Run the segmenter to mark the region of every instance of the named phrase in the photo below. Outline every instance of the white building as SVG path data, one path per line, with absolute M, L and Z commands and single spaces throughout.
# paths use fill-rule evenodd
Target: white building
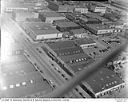
M 62 37 L 62 33 L 60 32 L 55 28 L 48 24 L 44 23 L 32 22 L 33 23 L 27 22 L 29 23 L 24 23 L 22 27 L 23 27 L 23 28 L 26 32 L 34 41 L 48 39 L 61 38 Z

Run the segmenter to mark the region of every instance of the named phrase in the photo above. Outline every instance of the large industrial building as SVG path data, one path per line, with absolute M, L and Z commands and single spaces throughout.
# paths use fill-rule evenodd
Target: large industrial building
M 123 81 L 119 78 L 118 77 L 114 72 L 108 69 L 104 68 L 101 69 L 101 70 L 97 72 L 88 79 L 88 80 L 82 83 L 87 87 L 87 90 L 91 90 L 90 93 L 96 97 L 105 96 L 103 95 L 109 94 L 113 91 L 119 90 L 124 87 L 125 84 L 124 81 Z M 81 86 L 85 87 L 83 85 Z M 85 85 L 90 85 L 88 86 Z M 92 89 L 89 89 L 90 88 Z
M 38 23 L 39 22 L 36 23 L 32 22 L 34 23 L 29 22 L 31 23 L 27 22 L 29 23 L 24 23 L 22 26 L 26 32 L 32 39 L 36 41 L 36 40 L 40 40 L 54 38 L 61 38 L 62 37 L 62 33 L 60 32 L 56 29 L 51 26 L 51 25 L 43 23 L 44 22 L 40 23 L 42 22 Z
M 88 24 L 86 25 L 89 30 L 90 31 L 94 33 L 95 34 L 102 34 L 113 33 L 113 31 L 114 29 L 107 25 L 99 24 Z
M 77 24 L 73 22 L 61 22 L 57 24 L 56 27 L 59 31 L 63 32 L 68 31 L 72 29 L 76 29 L 81 28 L 80 25 Z
M 48 23 L 53 23 L 54 20 L 62 20 L 66 18 L 61 14 L 54 12 L 42 12 L 44 13 L 41 13 L 40 12 L 39 17 L 43 22 Z
M 119 3 L 114 6 L 115 1 L 113 0 L 108 1 L 104 2 L 88 1 L 84 1 L 44 0 L 10 0 L 7 2 L 3 0 L 1 2 L 5 2 L 5 6 L 2 11 L 3 15 L 1 22 L 4 23 L 2 27 L 2 38 L 1 47 L 2 53 L 1 58 L 0 81 L 0 97 L 5 98 L 44 98 L 48 97 L 63 98 L 115 98 L 128 97 L 127 86 L 126 73 L 127 71 L 126 64 L 128 61 L 126 58 L 119 57 L 124 48 L 128 40 L 127 34 L 128 30 L 127 24 L 125 21 L 127 17 L 126 5 L 124 8 L 118 7 Z M 9 43 L 8 39 L 13 40 L 13 42 Z M 126 51 L 124 56 L 128 55 Z

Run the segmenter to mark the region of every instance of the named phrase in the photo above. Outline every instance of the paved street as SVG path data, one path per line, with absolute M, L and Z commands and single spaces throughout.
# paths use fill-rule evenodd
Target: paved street
M 23 31 L 22 30 L 19 26 L 18 28 L 18 25 L 9 18 L 9 19 L 7 17 L 6 22 L 7 20 L 8 19 L 8 24 L 4 25 L 5 29 L 8 29 L 9 32 L 11 32 L 13 37 L 19 41 L 18 39 L 20 39 L 20 42 L 24 48 L 28 51 L 29 54 L 33 56 L 34 59 L 35 57 L 35 60 L 40 68 L 44 70 L 44 73 L 47 73 L 45 74 L 49 76 L 44 76 L 47 78 L 51 80 L 53 80 L 56 82 L 54 83 L 60 85 L 64 82 L 63 81 L 58 75 L 58 74 L 55 73 L 50 67 L 51 67 L 53 66 L 49 66 L 46 62 L 47 62 L 46 58 L 43 57 L 47 55 L 44 55 L 42 58 L 37 52 L 34 45 L 34 48 L 32 44 L 31 43 L 31 42 L 28 41 L 25 36 L 23 36 L 25 32 Z M 12 29 L 9 29 L 10 28 Z

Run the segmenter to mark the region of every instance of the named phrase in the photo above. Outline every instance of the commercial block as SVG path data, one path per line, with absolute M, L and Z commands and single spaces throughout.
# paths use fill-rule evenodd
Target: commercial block
M 55 28 L 48 24 L 41 22 L 43 23 L 33 22 L 26 22 L 28 23 L 23 23 L 22 27 L 26 32 L 34 41 L 48 39 L 61 38 L 62 37 L 62 33 L 61 33 Z
M 74 10 L 74 12 L 79 12 L 83 14 L 86 13 L 88 13 L 88 8 L 84 7 L 75 7 Z
M 53 51 L 59 56 L 65 56 L 77 54 L 84 53 L 82 49 L 78 46 L 75 47 L 67 48 L 55 50 Z
M 60 56 L 60 58 L 70 67 L 68 68 L 72 68 L 70 69 L 75 73 L 79 72 L 80 71 L 81 71 L 86 68 L 89 64 L 94 62 L 94 60 L 86 54 L 82 53 L 78 54 L 77 54 L 65 56 Z
M 84 29 L 85 28 L 82 28 L 78 29 L 70 30 L 69 32 L 73 35 L 78 38 L 83 38 L 87 37 L 90 32 Z
M 68 31 L 73 29 L 77 29 L 81 28 L 80 25 L 77 24 L 73 22 L 60 22 L 62 23 L 58 23 L 56 26 L 57 29 L 62 32 Z
M 78 44 L 82 49 L 87 48 L 90 46 L 92 46 L 96 45 L 96 43 L 93 39 L 87 38 L 82 38 L 84 39 L 79 39 L 75 40 L 76 44 Z
M 113 30 L 115 30 L 107 25 L 99 24 L 88 24 L 85 26 L 89 29 L 88 30 L 95 34 L 104 34 L 113 33 Z
M 40 13 L 39 16 L 39 17 L 43 22 L 48 23 L 53 23 L 54 20 L 58 20 L 65 19 L 65 17 L 59 13 L 53 12 L 42 12 L 44 13 Z
M 90 11 L 95 12 L 105 13 L 106 12 L 106 8 L 107 7 L 103 6 L 96 4 L 92 3 L 89 8 Z
M 86 91 L 87 89 L 90 94 L 91 95 L 95 97 L 100 97 L 110 93 L 114 91 L 120 90 L 120 89 L 124 87 L 125 84 L 123 80 L 118 77 L 114 72 L 106 68 L 101 68 L 100 70 L 89 77 L 86 81 L 85 83 L 84 81 L 82 86 Z

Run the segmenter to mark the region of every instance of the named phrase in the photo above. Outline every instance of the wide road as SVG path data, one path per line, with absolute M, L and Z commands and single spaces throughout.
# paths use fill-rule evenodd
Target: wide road
M 63 84 L 64 82 L 64 81 L 59 75 L 59 74 L 52 70 L 55 70 L 46 62 L 48 62 L 46 57 L 44 56 L 46 56 L 44 53 L 43 59 L 37 51 L 36 50 L 34 45 L 33 47 L 33 44 L 29 41 L 28 40 L 26 36 L 25 37 L 25 32 L 20 28 L 16 22 L 15 22 L 10 18 L 6 15 L 4 15 L 4 19 L 2 19 L 6 21 L 4 21 L 4 25 L 2 26 L 3 28 L 1 29 L 5 29 L 9 31 L 10 33 L 11 31 L 12 36 L 19 41 L 19 43 L 23 44 L 22 45 L 29 54 L 32 55 L 32 56 L 41 70 L 42 68 L 45 74 L 44 77 L 46 77 L 48 79 L 55 81 L 55 84 L 59 86 Z

